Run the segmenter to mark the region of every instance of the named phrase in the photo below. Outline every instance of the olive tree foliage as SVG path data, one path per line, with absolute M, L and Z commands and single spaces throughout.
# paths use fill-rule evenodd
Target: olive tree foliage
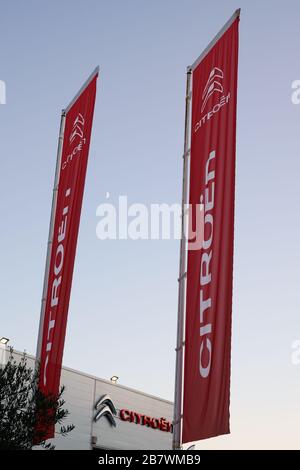
M 63 426 L 62 423 L 70 413 L 64 407 L 65 402 L 62 397 L 64 392 L 64 387 L 62 387 L 57 395 L 50 394 L 46 395 L 41 392 L 37 386 L 39 374 L 39 370 L 28 367 L 26 353 L 23 354 L 20 361 L 16 360 L 13 355 L 13 349 L 11 348 L 8 360 L 4 366 L 0 367 L 0 450 L 28 450 L 35 446 L 40 446 L 45 449 L 52 450 L 56 447 L 46 442 L 48 429 L 56 424 L 61 424 L 58 434 L 56 429 L 56 435 L 60 435 L 65 436 L 74 429 L 74 425 Z

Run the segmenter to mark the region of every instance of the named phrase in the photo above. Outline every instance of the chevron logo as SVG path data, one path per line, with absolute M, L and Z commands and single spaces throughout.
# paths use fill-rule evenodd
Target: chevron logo
M 220 84 L 220 79 L 222 80 L 224 77 L 223 71 L 219 68 L 218 67 L 214 67 L 211 71 L 207 82 L 205 87 L 203 91 L 202 98 L 203 104 L 202 102 L 201 113 L 202 113 L 208 101 L 212 94 L 216 92 L 221 93 L 223 93 L 223 87 L 221 83 Z
M 103 395 L 97 402 L 95 406 L 95 408 L 97 411 L 96 416 L 95 414 L 94 421 L 96 422 L 105 416 L 111 425 L 111 426 L 116 427 L 116 422 L 115 417 L 117 413 L 116 409 L 109 395 Z
M 73 142 L 76 137 L 79 137 L 81 140 L 83 137 L 83 129 L 85 121 L 83 116 L 80 112 L 74 121 L 72 131 L 69 140 L 70 144 Z

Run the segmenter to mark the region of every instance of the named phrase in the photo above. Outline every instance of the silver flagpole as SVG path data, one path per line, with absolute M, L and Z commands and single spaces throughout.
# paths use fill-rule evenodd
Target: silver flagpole
M 182 416 L 183 394 L 183 368 L 185 337 L 185 303 L 186 281 L 187 247 L 187 218 L 188 196 L 188 178 L 189 168 L 190 146 L 190 125 L 191 103 L 191 86 L 192 70 L 190 66 L 187 69 L 186 94 L 185 121 L 184 140 L 183 169 L 182 200 L 181 242 L 180 247 L 179 281 L 178 302 L 178 315 L 177 332 L 176 355 L 175 389 L 174 410 L 173 433 L 173 449 L 177 449 L 181 448 L 182 438 Z
M 181 229 L 182 233 L 180 251 L 179 283 L 178 302 L 178 316 L 177 333 L 176 356 L 175 390 L 174 409 L 173 434 L 173 449 L 178 449 L 182 447 L 183 393 L 184 361 L 185 345 L 185 327 L 186 305 L 187 248 L 187 242 L 186 231 L 188 220 L 188 196 L 189 186 L 188 182 L 190 155 L 190 147 L 191 133 L 190 129 L 191 113 L 191 89 L 192 73 L 222 35 L 240 15 L 240 9 L 237 9 L 231 17 L 202 53 L 192 65 L 187 68 L 186 101 L 185 117 L 183 177 L 182 200 L 182 225 Z
M 59 134 L 57 156 L 54 184 L 52 202 L 50 222 L 47 249 L 46 264 L 45 269 L 43 289 L 40 318 L 38 338 L 37 344 L 36 361 L 37 366 L 40 358 L 42 345 L 42 340 L 44 321 L 46 303 L 49 274 L 50 261 L 52 248 L 54 227 L 57 198 L 58 189 L 60 172 L 61 160 L 63 146 L 64 132 L 65 128 L 66 114 L 65 110 L 63 110 L 61 116 L 60 129 Z

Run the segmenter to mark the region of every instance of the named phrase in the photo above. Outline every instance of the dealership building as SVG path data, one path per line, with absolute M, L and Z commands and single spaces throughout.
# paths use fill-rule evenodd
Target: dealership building
M 65 367 L 62 367 L 61 383 L 66 388 L 64 393 L 65 405 L 70 414 L 63 424 L 75 424 L 75 429 L 66 437 L 59 436 L 51 440 L 57 449 L 66 450 L 72 449 L 87 450 L 95 448 L 102 449 L 111 449 L 166 450 L 172 448 L 172 433 L 173 403 L 171 402 L 125 386 Z M 6 345 L 0 344 L 0 365 L 4 365 L 9 357 L 9 349 Z M 28 356 L 28 366 L 34 367 L 34 356 Z M 14 351 L 14 355 L 17 360 L 21 358 L 22 353 Z

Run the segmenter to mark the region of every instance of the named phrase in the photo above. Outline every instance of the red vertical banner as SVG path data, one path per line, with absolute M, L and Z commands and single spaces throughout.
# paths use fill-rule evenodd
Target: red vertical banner
M 182 442 L 186 443 L 219 435 L 229 433 L 229 414 L 232 290 L 234 215 L 237 81 L 239 10 L 232 18 L 192 68 L 192 102 L 189 205 L 194 207 L 198 204 L 204 204 L 204 238 L 200 249 L 189 248 L 187 264 L 185 342 L 183 401 L 183 419 Z M 195 220 L 190 219 L 190 229 L 194 224 Z
M 64 345 L 76 249 L 82 203 L 89 151 L 96 92 L 96 85 L 98 74 L 98 67 L 62 115 L 60 142 L 58 156 L 56 181 L 53 201 L 44 289 L 38 344 L 37 356 L 40 366 L 39 389 L 45 393 L 57 394 L 59 390 Z M 48 437 L 54 437 L 54 427 L 49 433 Z

